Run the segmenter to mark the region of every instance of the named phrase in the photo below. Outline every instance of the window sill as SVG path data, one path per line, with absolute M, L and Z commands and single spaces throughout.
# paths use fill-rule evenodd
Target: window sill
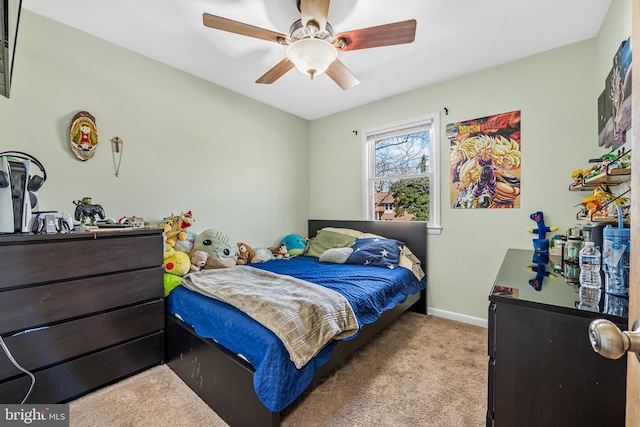
M 442 231 L 442 227 L 440 226 L 427 226 L 427 234 L 430 235 L 440 235 Z

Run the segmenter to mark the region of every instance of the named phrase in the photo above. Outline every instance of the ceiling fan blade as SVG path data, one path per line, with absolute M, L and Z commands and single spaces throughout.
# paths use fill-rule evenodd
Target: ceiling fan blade
M 256 83 L 265 84 L 270 84 L 274 82 L 294 67 L 294 64 L 287 59 L 289 58 L 284 58 L 281 62 L 268 71 L 256 81 Z
M 299 0 L 299 8 L 301 12 L 301 19 L 303 26 L 307 26 L 307 24 L 310 20 L 314 20 L 318 23 L 320 31 L 325 31 L 329 8 L 330 0 Z
M 288 35 L 265 29 L 225 18 L 213 15 L 207 13 L 203 13 L 203 24 L 208 27 L 237 34 L 282 44 L 289 44 L 290 40 Z
M 360 82 L 350 70 L 337 58 L 328 68 L 326 71 L 327 75 L 344 90 L 347 90 L 359 84 Z
M 335 36 L 333 43 L 336 47 L 342 51 L 346 51 L 371 48 L 385 46 L 409 43 L 414 41 L 417 22 L 413 19 L 404 21 L 349 31 L 341 33 Z

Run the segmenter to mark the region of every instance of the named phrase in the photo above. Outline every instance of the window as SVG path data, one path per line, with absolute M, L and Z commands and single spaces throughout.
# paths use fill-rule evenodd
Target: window
M 365 192 L 364 201 L 366 218 L 376 220 L 401 221 L 425 221 L 430 229 L 439 229 L 440 198 L 439 193 L 439 113 L 433 113 L 425 116 L 364 131 L 365 147 Z

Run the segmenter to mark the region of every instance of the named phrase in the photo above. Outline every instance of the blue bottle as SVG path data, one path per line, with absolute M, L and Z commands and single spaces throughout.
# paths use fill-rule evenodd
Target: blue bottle
M 603 264 L 605 275 L 605 292 L 613 295 L 624 296 L 628 296 L 629 290 L 629 266 L 630 244 L 630 229 L 621 226 L 617 228 L 607 225 L 603 232 Z

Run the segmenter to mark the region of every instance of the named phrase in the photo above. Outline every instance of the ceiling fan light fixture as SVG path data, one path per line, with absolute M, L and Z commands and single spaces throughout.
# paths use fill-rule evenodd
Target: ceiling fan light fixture
M 337 50 L 332 44 L 324 40 L 313 38 L 307 38 L 296 41 L 287 48 L 287 57 L 295 66 L 299 71 L 310 76 L 313 80 L 313 77 L 324 73 L 337 57 Z

